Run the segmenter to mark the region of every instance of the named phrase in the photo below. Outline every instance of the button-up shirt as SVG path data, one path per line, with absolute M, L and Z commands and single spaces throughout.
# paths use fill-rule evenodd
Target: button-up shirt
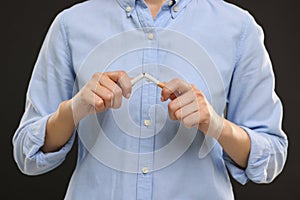
M 181 0 L 165 2 L 154 19 L 144 0 L 90 0 L 62 11 L 56 18 L 50 28 L 38 57 L 28 89 L 25 112 L 13 139 L 15 161 L 23 173 L 31 175 L 41 174 L 53 169 L 61 164 L 74 143 L 74 136 L 78 135 L 78 156 L 77 165 L 69 184 L 65 199 L 79 200 L 86 199 L 124 199 L 129 200 L 170 199 L 174 200 L 219 199 L 234 199 L 229 173 L 239 182 L 244 185 L 249 180 L 259 183 L 270 183 L 281 171 L 285 163 L 287 152 L 287 138 L 281 128 L 282 112 L 282 105 L 274 90 L 274 77 L 270 60 L 264 46 L 262 30 L 248 12 L 221 0 Z M 193 84 L 204 93 L 216 112 L 243 128 L 248 134 L 251 140 L 251 149 L 247 167 L 243 170 L 226 154 L 216 140 L 207 136 L 195 129 L 188 129 L 178 122 L 170 120 L 168 116 L 168 102 L 160 102 L 160 88 L 148 80 L 143 79 L 135 84 L 129 100 L 124 98 L 120 109 L 110 109 L 102 113 L 89 115 L 81 121 L 70 140 L 57 152 L 43 153 L 40 149 L 44 143 L 46 123 L 62 101 L 71 99 L 96 72 L 114 71 L 124 69 L 132 78 L 146 71 L 161 81 L 168 81 L 174 78 L 179 78 Z

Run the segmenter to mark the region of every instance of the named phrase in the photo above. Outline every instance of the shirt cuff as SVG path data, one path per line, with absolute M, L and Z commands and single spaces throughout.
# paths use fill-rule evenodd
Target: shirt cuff
M 73 134 L 70 140 L 61 148 L 57 151 L 48 153 L 45 153 L 40 150 L 43 145 L 45 141 L 46 127 L 47 122 L 51 115 L 49 115 L 44 117 L 36 122 L 28 126 L 26 133 L 26 137 L 24 138 L 23 153 L 26 159 L 27 163 L 25 166 L 32 168 L 25 171 L 35 171 L 34 175 L 35 174 L 40 174 L 50 170 L 56 167 L 63 162 L 65 158 L 67 153 L 69 152 L 72 147 L 75 138 L 75 134 Z
M 261 183 L 266 182 L 267 176 L 267 169 L 270 157 L 270 148 L 268 140 L 262 135 L 265 133 L 259 133 L 252 130 L 246 127 L 241 127 L 246 131 L 250 138 L 251 143 L 251 147 L 248 162 L 246 169 L 240 168 L 224 151 L 224 158 L 226 165 L 232 176 L 235 180 L 244 185 L 250 180 L 257 183 Z

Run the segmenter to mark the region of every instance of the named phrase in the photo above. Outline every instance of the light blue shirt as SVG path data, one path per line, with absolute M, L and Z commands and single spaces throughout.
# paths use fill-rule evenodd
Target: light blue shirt
M 192 200 L 205 199 L 234 199 L 229 173 L 241 184 L 246 184 L 250 180 L 257 183 L 269 183 L 281 172 L 286 160 L 288 140 L 281 128 L 282 116 L 282 105 L 274 91 L 274 77 L 270 60 L 263 43 L 263 32 L 248 12 L 221 0 L 179 0 L 174 4 L 165 3 L 154 20 L 148 8 L 143 0 L 90 0 L 63 11 L 55 19 L 46 37 L 34 69 L 27 93 L 26 109 L 13 139 L 14 157 L 21 171 L 29 175 L 37 175 L 52 170 L 63 162 L 74 142 L 75 132 L 66 145 L 56 152 L 44 153 L 40 150 L 44 143 L 46 122 L 57 109 L 61 102 L 72 98 L 95 71 L 102 71 L 124 70 L 133 76 L 143 72 L 148 72 L 163 82 L 178 77 L 194 84 L 205 94 L 217 112 L 221 115 L 227 102 L 227 119 L 242 127 L 249 134 L 251 141 L 251 150 L 247 168 L 243 169 L 236 165 L 223 151 L 221 146 L 216 142 L 203 158 L 198 155 L 205 136 L 199 131 L 195 133 L 188 148 L 180 147 L 184 142 L 184 137 L 177 139 L 174 147 L 183 148 L 181 155 L 167 163 L 156 163 L 169 159 L 173 154 L 157 160 L 159 150 L 171 143 L 179 128 L 179 122 L 170 120 L 167 116 L 167 103 L 160 102 L 160 88 L 145 80 L 138 83 L 129 101 L 124 99 L 124 106 L 128 106 L 128 116 L 117 109 L 98 114 L 96 118 L 105 137 L 97 135 L 100 129 L 95 127 L 95 114 L 86 118 L 78 125 L 78 161 L 66 194 L 65 199 L 77 200 L 88 199 L 141 199 L 145 200 L 152 199 Z M 205 83 L 206 78 L 196 73 L 200 70 L 188 61 L 198 58 L 191 48 L 184 52 L 186 45 L 190 42 L 197 45 L 204 56 L 200 59 L 205 67 L 215 66 L 219 76 L 214 78 L 216 83 L 221 79 L 223 91 L 212 90 Z M 126 40 L 124 34 L 136 29 L 142 30 L 144 48 L 135 49 L 135 40 Z M 117 157 L 108 143 L 100 143 L 108 140 L 116 147 L 127 152 L 134 152 L 138 162 L 133 162 L 127 157 Z M 94 66 L 90 69 L 88 63 L 101 64 L 106 58 L 110 62 L 105 66 Z M 165 28 L 170 37 L 161 36 L 158 28 Z M 182 51 L 181 56 L 172 51 L 178 43 Z M 161 50 L 162 45 L 170 46 L 170 51 Z M 110 40 L 119 46 L 108 46 Z M 131 52 L 121 52 L 128 47 Z M 118 158 L 117 164 L 112 162 Z M 137 43 L 141 41 L 137 36 Z

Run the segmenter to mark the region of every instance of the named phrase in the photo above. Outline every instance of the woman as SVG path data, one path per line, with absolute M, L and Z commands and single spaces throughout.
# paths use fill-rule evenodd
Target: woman
M 77 129 L 79 148 L 77 166 L 73 174 L 65 199 L 234 199 L 228 172 L 239 182 L 243 184 L 250 180 L 257 183 L 269 183 L 282 171 L 287 155 L 287 137 L 281 129 L 282 104 L 274 92 L 274 78 L 270 61 L 263 43 L 263 34 L 261 29 L 247 12 L 220 0 L 172 0 L 168 1 L 150 0 L 118 0 L 114 1 L 90 0 L 66 10 L 59 14 L 50 28 L 37 61 L 28 90 L 25 112 L 13 139 L 15 160 L 23 173 L 33 175 L 44 173 L 57 167 L 64 159 L 73 144 Z M 150 74 L 163 82 L 162 90 L 144 79 L 134 87 L 131 80 L 136 76 L 145 73 Z M 226 120 L 222 117 L 227 103 Z

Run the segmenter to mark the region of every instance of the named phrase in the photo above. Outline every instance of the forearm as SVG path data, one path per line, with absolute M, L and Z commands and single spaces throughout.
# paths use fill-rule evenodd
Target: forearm
M 44 152 L 51 152 L 56 151 L 66 144 L 67 142 L 71 137 L 75 127 L 72 110 L 71 100 L 67 101 L 65 101 L 60 104 L 58 109 L 57 110 L 49 119 L 46 126 L 46 133 L 44 145 L 41 149 Z
M 227 120 L 224 120 L 223 130 L 222 131 L 218 139 L 219 143 L 220 143 L 226 153 L 230 156 L 232 160 L 236 162 L 240 167 L 245 168 L 247 167 L 250 150 L 251 143 L 250 138 L 248 135 L 242 128 Z

